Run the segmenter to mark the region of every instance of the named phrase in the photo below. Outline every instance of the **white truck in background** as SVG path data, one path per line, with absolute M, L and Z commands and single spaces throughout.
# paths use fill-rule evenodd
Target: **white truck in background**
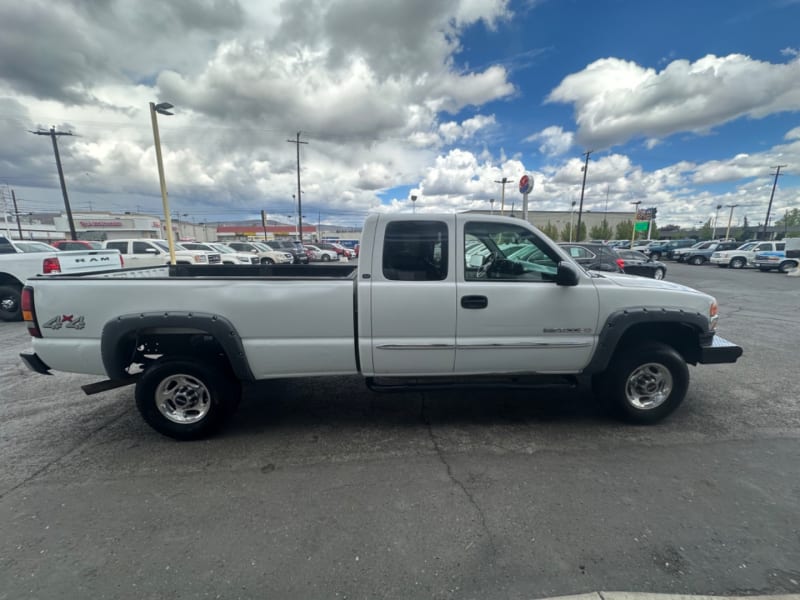
M 717 336 L 718 306 L 712 296 L 677 284 L 636 276 L 586 271 L 536 228 L 518 219 L 477 214 L 369 215 L 364 225 L 359 264 L 196 266 L 187 265 L 31 280 L 22 295 L 23 310 L 34 350 L 21 357 L 37 373 L 60 371 L 94 374 L 108 379 L 82 388 L 90 394 L 134 383 L 136 404 L 145 421 L 160 433 L 182 440 L 209 436 L 237 408 L 242 384 L 266 379 L 361 374 L 371 390 L 384 391 L 487 387 L 539 388 L 586 383 L 624 419 L 641 424 L 655 423 L 669 414 L 684 400 L 689 384 L 688 364 L 736 362 L 743 349 Z M 84 319 L 85 327 L 77 330 L 61 323 L 61 315 Z
M 124 265 L 120 253 L 114 250 L 93 250 L 59 251 L 41 242 L 27 241 L 18 241 L 0 235 L 0 321 L 21 321 L 20 297 L 25 281 L 40 275 L 63 274 L 73 274 L 121 269 Z

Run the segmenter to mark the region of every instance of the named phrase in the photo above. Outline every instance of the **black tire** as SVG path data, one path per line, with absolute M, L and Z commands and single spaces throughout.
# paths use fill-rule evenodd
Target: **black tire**
M 694 257 L 689 258 L 688 263 L 695 266 L 703 264 L 705 262 L 705 258 L 701 256 L 694 256 Z
M 780 264 L 779 269 L 780 273 L 788 273 L 798 267 L 796 262 L 789 260 L 791 261 L 786 261 Z
M 8 322 L 19 321 L 22 319 L 21 306 L 21 287 L 12 285 L 4 285 L 0 287 L 0 321 L 4 321 Z
M 740 269 L 746 267 L 746 260 L 741 257 L 736 257 L 730 260 L 729 266 L 733 269 Z
M 211 363 L 184 358 L 160 360 L 147 368 L 136 383 L 135 396 L 137 408 L 144 419 L 153 429 L 166 436 L 179 440 L 193 440 L 205 438 L 215 433 L 236 410 L 241 396 L 241 385 L 227 369 L 223 370 Z
M 328 262 L 331 260 L 329 256 L 327 254 L 323 254 L 321 258 L 322 261 L 324 262 Z
M 663 280 L 665 276 L 665 269 L 661 268 L 657 268 L 654 272 L 654 279 L 659 280 Z
M 653 260 L 659 260 L 661 257 L 661 253 L 656 251 L 655 251 L 651 253 L 650 258 Z
M 621 419 L 634 424 L 646 425 L 655 424 L 669 415 L 682 403 L 687 393 L 689 381 L 689 372 L 685 361 L 677 351 L 665 344 L 654 342 L 648 342 L 616 353 L 605 372 L 597 377 L 594 388 L 612 412 Z M 652 400 L 648 401 L 647 391 L 653 393 Z M 659 388 L 666 392 L 665 397 L 658 393 Z M 646 399 L 637 401 L 637 394 Z
M 266 257 L 261 259 L 261 264 L 271 265 L 275 264 L 274 260 L 273 260 L 270 258 Z

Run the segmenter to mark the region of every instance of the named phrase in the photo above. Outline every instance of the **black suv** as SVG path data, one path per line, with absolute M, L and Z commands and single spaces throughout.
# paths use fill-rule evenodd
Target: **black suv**
M 621 273 L 623 270 L 619 256 L 614 249 L 604 244 L 596 243 L 587 243 L 573 242 L 559 244 L 566 253 L 576 262 L 585 268 L 598 271 L 614 272 Z
M 305 251 L 301 242 L 293 240 L 277 240 L 275 241 L 270 241 L 268 245 L 274 249 L 278 249 L 282 251 L 291 253 L 293 257 L 293 264 L 309 264 L 309 258 Z

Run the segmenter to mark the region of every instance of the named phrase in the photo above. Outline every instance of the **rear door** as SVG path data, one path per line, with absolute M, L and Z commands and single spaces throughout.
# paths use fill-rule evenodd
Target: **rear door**
M 438 217 L 432 220 L 421 216 L 402 220 L 391 220 L 382 227 L 379 220 L 375 241 L 376 252 L 370 272 L 366 271 L 370 289 L 372 369 L 375 375 L 450 375 L 453 370 L 455 357 L 456 293 L 453 245 L 454 216 Z M 367 284 L 362 273 L 361 285 Z

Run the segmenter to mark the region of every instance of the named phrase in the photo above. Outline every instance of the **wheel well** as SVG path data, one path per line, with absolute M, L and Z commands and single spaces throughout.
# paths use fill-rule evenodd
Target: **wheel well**
M 635 324 L 628 328 L 620 339 L 614 352 L 624 351 L 645 342 L 661 342 L 675 349 L 684 359 L 687 363 L 696 364 L 699 359 L 699 345 L 698 338 L 699 332 L 694 326 L 681 323 L 659 322 L 655 323 L 641 323 Z
M 229 372 L 233 372 L 232 364 L 220 342 L 212 335 L 202 330 L 171 328 L 169 330 L 149 329 L 134 330 L 127 333 L 118 341 L 114 353 L 117 358 L 119 368 L 129 376 L 138 373 L 157 361 L 166 358 L 182 357 L 188 359 L 196 358 L 210 361 Z
M 0 285 L 8 285 L 15 286 L 21 288 L 24 286 L 17 278 L 12 275 L 5 273 L 0 273 Z

